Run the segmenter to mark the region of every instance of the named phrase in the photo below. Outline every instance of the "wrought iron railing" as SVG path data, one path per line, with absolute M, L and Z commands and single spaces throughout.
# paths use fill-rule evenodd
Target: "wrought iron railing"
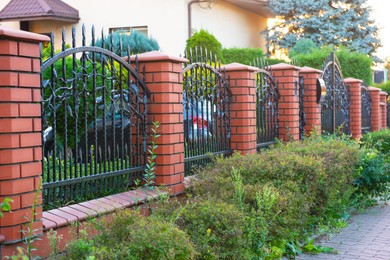
M 43 147 L 43 200 L 46 207 L 59 206 L 74 201 L 84 200 L 122 190 L 134 185 L 134 181 L 140 178 L 145 167 L 146 147 L 147 99 L 149 92 L 137 65 L 133 68 L 131 64 L 123 59 L 113 52 L 113 43 L 112 36 L 108 50 L 95 45 L 95 32 L 92 28 L 92 41 L 90 45 L 86 45 L 86 36 L 84 26 L 82 32 L 82 46 L 76 48 L 76 31 L 72 28 L 71 46 L 67 48 L 64 30 L 62 36 L 62 50 L 56 53 L 54 47 L 54 38 L 52 34 L 48 58 L 44 60 L 41 67 L 42 74 L 42 91 L 43 101 L 42 105 Z M 102 32 L 102 46 L 104 46 L 104 36 Z
M 361 120 L 362 134 L 364 134 L 371 131 L 371 99 L 369 91 L 367 87 L 363 86 L 361 88 Z
M 304 86 L 304 78 L 303 76 L 299 76 L 299 78 L 297 82 L 296 81 L 295 92 L 298 92 L 299 102 L 299 138 L 302 139 L 304 138 L 306 122 L 306 115 L 304 107 L 304 93 L 305 95 Z
M 255 66 L 260 69 L 256 75 L 256 118 L 257 140 L 257 149 L 268 146 L 275 143 L 279 130 L 279 119 L 278 108 L 279 94 L 277 84 L 274 79 L 270 72 L 268 71 L 269 67 L 265 65 L 264 61 L 260 60 L 255 60 Z
M 324 62 L 322 78 L 324 80 L 326 87 L 326 95 L 322 103 L 322 121 L 321 123 L 323 132 L 330 133 L 334 133 L 337 131 L 341 131 L 346 134 L 350 134 L 350 99 L 349 90 L 344 82 L 340 65 L 335 54 L 333 52 Z
M 183 76 L 183 105 L 185 161 L 185 172 L 186 176 L 193 174 L 193 169 L 211 162 L 210 155 L 216 155 L 221 154 L 226 155 L 231 153 L 230 142 L 230 105 L 231 93 L 229 87 L 229 79 L 226 79 L 225 74 L 221 69 L 216 57 L 204 50 L 197 48 L 188 52 L 186 57 L 190 61 L 185 66 L 182 72 Z

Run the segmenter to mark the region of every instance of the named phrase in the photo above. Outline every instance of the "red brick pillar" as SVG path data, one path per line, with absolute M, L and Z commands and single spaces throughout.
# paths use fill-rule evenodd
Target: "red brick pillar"
M 256 68 L 236 63 L 228 64 L 222 69 L 226 70 L 226 77 L 230 77 L 230 86 L 232 94 L 231 111 L 231 148 L 234 150 L 239 151 L 243 154 L 251 154 L 256 153 L 256 81 L 254 72 L 259 69 Z
M 140 65 L 145 67 L 147 87 L 151 93 L 151 98 L 148 105 L 148 114 L 150 126 L 155 121 L 161 122 L 158 132 L 161 136 L 155 141 L 158 145 L 156 163 L 156 185 L 166 185 L 170 190 L 171 194 L 179 194 L 184 192 L 184 141 L 183 118 L 182 93 L 183 89 L 181 72 L 182 68 L 182 63 L 187 62 L 187 59 L 169 56 L 157 51 L 154 51 L 146 53 L 140 54 L 138 58 Z
M 300 74 L 304 79 L 304 111 L 306 115 L 305 135 L 309 135 L 312 133 L 317 134 L 321 134 L 321 103 L 317 101 L 317 79 L 321 78 L 322 71 L 318 70 L 308 67 L 302 67 Z
M 384 129 L 386 128 L 387 118 L 386 102 L 387 98 L 387 93 L 383 91 L 381 91 L 380 94 L 380 98 L 381 116 L 381 128 Z
M 362 127 L 361 112 L 362 114 L 361 107 L 362 103 L 361 96 L 361 86 L 362 80 L 360 80 L 352 78 L 348 78 L 344 80 L 344 81 L 346 85 L 349 85 L 350 89 L 350 130 L 352 137 L 356 138 L 360 138 L 362 134 Z
M 274 77 L 278 85 L 280 96 L 278 107 L 279 111 L 279 139 L 286 141 L 292 141 L 299 140 L 299 91 L 298 87 L 296 83 L 299 79 L 299 72 L 301 68 L 287 64 L 282 63 L 270 66 L 270 71 Z
M 22 229 L 26 229 L 26 225 L 32 214 L 33 199 L 36 192 L 40 199 L 42 193 L 38 189 L 42 172 L 41 116 L 40 71 L 40 56 L 39 43 L 50 39 L 45 36 L 0 27 L 0 201 L 7 197 L 12 199 L 12 212 L 6 212 L 0 220 L 0 234 L 4 234 L 7 244 L 19 241 L 23 238 Z M 36 234 L 42 231 L 41 211 L 42 213 L 41 200 L 38 200 L 37 214 L 34 218 L 34 229 L 40 229 Z
M 371 111 L 371 129 L 374 133 L 374 131 L 379 131 L 380 129 L 381 124 L 380 107 L 380 89 L 378 88 L 372 87 L 368 87 L 368 91 L 369 90 L 372 104 Z

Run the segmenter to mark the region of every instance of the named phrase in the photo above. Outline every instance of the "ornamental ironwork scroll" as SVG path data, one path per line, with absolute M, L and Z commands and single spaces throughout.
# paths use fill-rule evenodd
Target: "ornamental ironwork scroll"
M 190 62 L 184 66 L 182 71 L 183 77 L 183 118 L 184 124 L 185 176 L 193 174 L 193 169 L 211 162 L 210 155 L 226 155 L 231 154 L 230 137 L 230 111 L 231 93 L 229 85 L 229 78 L 226 78 L 225 72 L 221 70 L 219 61 L 215 55 L 201 48 L 196 48 L 187 52 L 186 57 Z
M 306 114 L 304 110 L 304 80 L 303 76 L 299 76 L 299 78 L 297 82 L 296 83 L 296 88 L 298 92 L 299 102 L 299 138 L 302 139 L 304 138 L 304 134 L 306 123 Z
M 103 48 L 104 39 L 101 46 L 96 46 L 94 29 L 92 28 L 92 44 L 86 45 L 86 33 L 83 25 L 82 34 L 82 46 L 76 48 L 76 30 L 72 27 L 71 46 L 65 44 L 65 32 L 62 33 L 62 49 L 57 53 L 54 49 L 54 36 L 51 37 L 51 44 L 42 51 L 41 75 L 42 79 L 42 101 L 43 153 L 44 157 L 43 168 L 43 200 L 46 208 L 56 207 L 69 203 L 101 196 L 120 191 L 135 185 L 134 181 L 141 178 L 145 168 L 146 156 L 146 147 L 147 101 L 149 93 L 144 80 L 144 74 L 140 73 L 138 64 L 130 64 L 130 59 L 126 61 L 113 52 L 113 39 L 109 44 L 109 50 Z M 105 39 L 103 32 L 101 38 Z
M 350 134 L 350 98 L 349 91 L 344 82 L 340 65 L 334 53 L 331 53 L 324 63 L 322 76 L 321 76 L 325 83 L 326 87 L 326 95 L 322 102 L 322 128 L 323 132 L 332 134 L 338 131 L 340 131 L 346 134 Z
M 372 112 L 371 105 L 371 99 L 369 91 L 367 87 L 362 85 L 361 90 L 361 120 L 362 134 L 364 134 L 371 131 L 371 110 Z
M 279 94 L 277 84 L 274 79 L 270 72 L 270 67 L 262 60 L 259 59 L 255 61 L 255 66 L 260 69 L 256 74 L 256 118 L 257 140 L 257 149 L 268 146 L 271 144 L 275 143 L 276 138 L 278 137 L 279 129 L 279 119 L 278 108 Z

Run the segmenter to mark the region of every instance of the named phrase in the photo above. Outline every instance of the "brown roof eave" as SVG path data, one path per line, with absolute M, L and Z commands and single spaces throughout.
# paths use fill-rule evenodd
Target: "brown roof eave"
M 17 21 L 32 21 L 45 20 L 60 21 L 72 23 L 76 23 L 81 19 L 79 18 L 74 18 L 55 16 L 45 16 L 39 15 L 41 16 L 32 16 L 20 17 L 16 17 L 4 18 L 0 19 L 0 22 Z

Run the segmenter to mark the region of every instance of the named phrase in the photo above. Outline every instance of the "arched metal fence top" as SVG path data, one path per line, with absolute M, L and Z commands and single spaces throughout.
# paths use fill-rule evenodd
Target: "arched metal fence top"
M 74 26 L 72 26 L 72 47 L 66 49 L 65 37 L 65 28 L 62 29 L 62 50 L 54 55 L 54 34 L 51 34 L 51 56 L 42 63 L 41 68 L 41 72 L 43 72 L 58 61 L 68 56 L 72 55 L 83 54 L 83 56 L 93 53 L 104 55 L 115 60 L 117 62 L 121 64 L 124 68 L 128 70 L 137 82 L 138 85 L 140 85 L 145 94 L 150 98 L 150 92 L 146 85 L 144 79 L 140 77 L 138 70 L 138 58 L 136 58 L 135 65 L 136 68 L 134 69 L 130 62 L 130 59 L 126 60 L 115 53 L 113 49 L 113 37 L 109 37 L 111 41 L 109 45 L 109 50 L 95 45 L 95 30 L 93 26 L 91 31 L 92 39 L 91 46 L 86 46 L 86 38 L 85 27 L 83 24 L 82 29 L 82 46 L 76 48 L 76 31 Z M 102 39 L 102 46 L 105 44 L 104 39 L 104 34 L 102 29 L 101 35 Z M 119 46 L 120 45 L 119 49 L 122 53 L 122 43 L 120 38 Z M 130 55 L 131 51 L 129 47 L 128 47 L 126 52 Z

